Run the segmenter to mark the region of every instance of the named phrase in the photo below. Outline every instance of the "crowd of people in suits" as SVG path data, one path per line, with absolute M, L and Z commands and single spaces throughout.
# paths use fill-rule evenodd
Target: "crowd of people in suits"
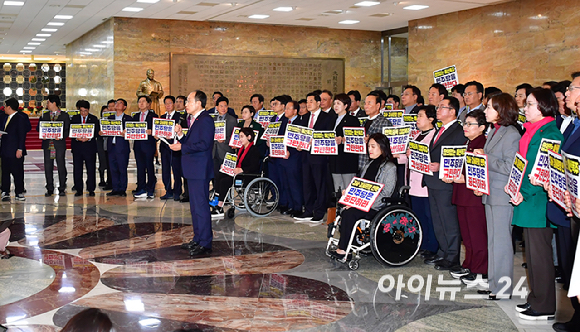
M 421 255 L 426 263 L 446 272 L 494 300 L 510 297 L 515 285 L 513 278 L 513 255 L 517 239 L 524 241 L 529 291 L 526 303 L 516 306 L 521 318 L 532 320 L 553 319 L 556 311 L 556 297 L 553 282 L 557 273 L 570 295 L 576 313 L 570 322 L 553 324 L 556 331 L 573 331 L 580 327 L 579 282 L 571 277 L 580 267 L 573 269 L 578 235 L 578 219 L 565 209 L 550 201 L 551 190 L 529 176 L 543 138 L 561 141 L 561 151 L 579 157 L 580 121 L 576 115 L 580 100 L 580 73 L 573 73 L 572 81 L 550 82 L 535 88 L 528 83 L 517 86 L 513 95 L 475 81 L 454 86 L 450 93 L 438 82 L 429 87 L 427 103 L 417 86 L 405 86 L 400 97 L 386 94 L 381 90 L 372 91 L 364 98 L 355 90 L 335 95 L 327 90 L 317 90 L 298 101 L 285 94 L 270 99 L 271 123 L 280 123 L 278 135 L 284 135 L 289 125 L 297 125 L 317 131 L 335 131 L 338 154 L 332 156 L 318 155 L 299 149 L 289 148 L 283 158 L 272 158 L 264 164 L 270 141 L 261 139 L 265 129 L 256 119 L 260 111 L 264 111 L 264 96 L 254 93 L 240 111 L 241 120 L 229 104 L 229 99 L 219 92 L 213 94 L 213 108 L 206 110 L 207 96 L 201 90 L 186 96 L 165 96 L 165 113 L 161 118 L 175 120 L 175 137 L 159 142 L 165 193 L 161 198 L 189 202 L 195 235 L 191 241 L 182 245 L 193 256 L 211 253 L 211 218 L 224 217 L 224 201 L 233 181 L 232 177 L 219 171 L 227 154 L 238 154 L 234 172 L 245 182 L 244 174 L 258 174 L 263 170 L 279 189 L 278 210 L 298 222 L 321 223 L 330 208 L 337 205 L 331 194 L 345 189 L 355 176 L 384 184 L 382 196 L 391 196 L 401 185 L 409 185 L 411 207 L 421 221 L 423 236 Z M 97 155 L 99 160 L 100 186 L 111 191 L 106 196 L 126 196 L 130 143 L 122 136 L 105 136 L 98 130 L 92 138 L 72 139 L 75 196 L 84 194 L 83 167 L 87 170 L 86 188 L 89 196 L 95 196 Z M 127 103 L 124 99 L 111 100 L 100 112 L 110 111 L 107 120 L 130 121 L 147 123 L 147 140 L 135 140 L 133 148 L 137 169 L 137 186 L 133 193 L 134 198 L 154 198 L 156 180 L 154 161 L 159 138 L 152 135 L 153 119 L 157 117 L 150 108 L 151 98 L 142 95 L 138 100 L 139 111 L 132 116 L 126 115 Z M 2 132 L 2 200 L 10 200 L 10 174 L 14 177 L 16 200 L 24 200 L 24 176 L 25 134 L 31 129 L 28 117 L 18 112 L 18 101 L 12 98 L 5 102 L 5 111 L 0 117 Z M 80 113 L 71 118 L 61 110 L 59 96 L 49 95 L 47 110 L 38 121 L 62 121 L 63 139 L 45 139 L 43 143 L 47 198 L 54 194 L 53 167 L 56 159 L 59 180 L 58 193 L 62 196 L 66 191 L 65 142 L 71 124 L 93 124 L 99 129 L 99 118 L 89 112 L 91 104 L 81 99 L 76 106 Z M 416 114 L 418 135 L 412 140 L 429 145 L 431 176 L 408 169 L 409 153 L 391 154 L 389 139 L 382 132 L 393 124 L 382 114 L 387 104 L 408 114 Z M 466 188 L 465 169 L 460 177 L 442 180 L 439 176 L 442 146 L 464 146 L 472 153 L 486 155 L 488 160 L 489 194 Z M 343 212 L 339 247 L 333 255 L 342 259 L 354 224 L 360 218 L 371 219 L 384 205 L 378 199 L 368 213 L 349 208 Z M 513 200 L 504 190 L 517 152 L 529 161 L 519 194 Z M 344 127 L 364 127 L 368 153 L 357 156 L 344 151 Z M 240 148 L 234 149 L 229 143 L 234 127 L 239 127 Z M 225 123 L 225 138 L 215 139 L 215 120 Z M 215 191 L 215 200 L 208 203 L 210 182 Z M 461 242 L 465 246 L 465 260 L 460 262 Z

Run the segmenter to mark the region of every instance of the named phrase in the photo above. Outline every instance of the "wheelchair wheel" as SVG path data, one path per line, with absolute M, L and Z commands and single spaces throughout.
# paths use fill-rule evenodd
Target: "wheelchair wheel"
M 262 217 L 267 216 L 273 212 L 277 208 L 279 194 L 278 189 L 274 183 L 274 182 L 267 178 L 256 178 L 247 185 L 244 192 L 244 204 L 247 211 L 254 217 Z
M 420 248 L 422 240 L 422 229 L 419 221 L 411 209 L 404 206 L 399 205 L 388 207 L 377 214 L 372 222 L 370 238 L 372 252 L 376 259 L 385 265 L 390 266 L 399 266 L 404 265 L 411 261 L 416 255 Z

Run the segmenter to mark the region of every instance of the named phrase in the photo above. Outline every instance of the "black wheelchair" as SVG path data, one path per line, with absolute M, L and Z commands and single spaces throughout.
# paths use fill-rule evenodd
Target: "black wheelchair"
M 274 212 L 278 204 L 279 198 L 279 192 L 277 187 L 273 181 L 266 177 L 262 166 L 259 174 L 251 174 L 241 173 L 234 176 L 233 183 L 224 199 L 224 208 L 230 206 L 226 214 L 226 218 L 233 219 L 235 215 L 235 210 L 246 211 L 251 215 L 255 217 L 264 217 L 269 215 Z M 214 190 L 210 190 L 210 201 L 213 200 Z M 266 157 L 261 164 L 264 165 L 270 157 Z
M 344 258 L 337 261 L 348 265 L 349 269 L 358 270 L 361 256 L 372 254 L 378 261 L 387 266 L 401 266 L 410 262 L 417 254 L 420 249 L 423 237 L 421 225 L 419 220 L 409 206 L 408 199 L 408 186 L 403 186 L 399 192 L 399 198 L 384 198 L 383 202 L 387 205 L 377 213 L 373 220 L 362 219 L 357 221 L 350 236 L 350 240 Z M 337 216 L 334 222 L 328 225 L 328 241 L 326 249 L 326 255 L 334 259 L 331 252 L 337 249 L 339 239 L 334 237 L 341 220 L 340 214 L 344 208 L 339 206 L 337 210 Z

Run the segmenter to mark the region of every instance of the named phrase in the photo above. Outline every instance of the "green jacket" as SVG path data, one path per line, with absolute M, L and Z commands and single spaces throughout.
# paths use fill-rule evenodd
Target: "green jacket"
M 526 156 L 528 162 L 520 191 L 523 197 L 523 202 L 514 208 L 512 225 L 530 228 L 539 228 L 554 227 L 548 220 L 546 214 L 546 208 L 548 200 L 547 192 L 540 186 L 535 186 L 530 183 L 529 176 L 533 167 L 540 145 L 542 138 L 563 141 L 563 137 L 556 124 L 556 121 L 552 121 L 539 128 L 532 138 Z

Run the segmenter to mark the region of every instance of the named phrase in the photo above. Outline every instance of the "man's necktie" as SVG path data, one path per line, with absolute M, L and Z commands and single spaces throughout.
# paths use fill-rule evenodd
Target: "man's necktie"
M 314 124 L 314 113 L 312 113 L 309 125 L 309 128 L 312 129 Z
M 441 127 L 441 129 L 440 129 L 438 134 L 433 144 L 436 144 L 438 140 L 444 131 L 445 129 L 445 127 Z

